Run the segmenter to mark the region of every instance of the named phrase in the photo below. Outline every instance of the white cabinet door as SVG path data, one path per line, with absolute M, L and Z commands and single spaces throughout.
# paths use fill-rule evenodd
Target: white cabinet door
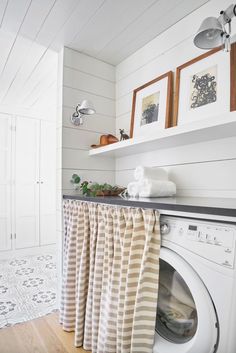
M 15 158 L 15 230 L 16 236 L 15 245 L 16 249 L 39 246 L 39 190 L 40 186 L 39 181 L 39 148 L 40 126 L 40 122 L 35 119 L 17 117 L 16 122 Z
M 51 244 L 56 242 L 56 129 L 55 124 L 45 121 L 41 121 L 40 156 L 40 245 L 44 245 Z
M 4 115 L 0 115 L 0 250 L 11 250 L 11 181 L 12 183 L 11 176 L 11 118 Z

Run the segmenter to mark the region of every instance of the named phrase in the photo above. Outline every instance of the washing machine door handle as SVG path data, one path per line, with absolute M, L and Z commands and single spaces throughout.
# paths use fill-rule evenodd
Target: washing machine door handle
M 161 223 L 160 228 L 161 235 L 165 235 L 169 233 L 170 231 L 170 225 L 167 223 Z

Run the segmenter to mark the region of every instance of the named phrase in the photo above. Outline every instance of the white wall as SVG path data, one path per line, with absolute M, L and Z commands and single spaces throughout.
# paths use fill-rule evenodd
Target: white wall
M 101 134 L 115 133 L 115 67 L 93 58 L 68 48 L 64 48 L 63 71 L 62 108 L 62 127 L 61 131 L 62 137 L 62 187 L 65 192 L 73 190 L 73 186 L 70 182 L 72 174 L 76 173 L 81 176 L 83 180 L 102 182 L 114 183 L 115 179 L 115 161 L 109 158 L 92 158 L 87 155 L 91 144 L 98 143 Z M 96 110 L 96 114 L 85 117 L 84 124 L 78 127 L 74 126 L 70 120 L 70 116 L 75 110 L 76 105 L 84 99 L 88 99 L 92 101 Z
M 178 195 L 193 196 L 236 197 L 236 185 L 235 181 L 236 169 L 236 137 L 231 138 L 193 144 L 169 149 L 154 151 L 137 155 L 119 158 L 116 162 L 116 182 L 120 185 L 125 185 L 132 180 L 134 168 L 140 164 L 155 167 L 161 166 L 167 168 L 170 175 L 170 179 L 177 183 Z M 133 89 L 170 70 L 175 71 L 175 68 L 194 57 L 199 55 L 203 52 L 193 45 L 193 36 L 196 32 L 202 20 L 208 16 L 218 16 L 220 10 L 224 9 L 231 4 L 231 0 L 212 0 L 200 8 L 157 37 L 117 66 L 116 71 L 116 130 L 118 134 L 118 128 L 124 128 L 129 134 Z M 235 23 L 234 23 L 233 33 L 236 33 Z
M 58 72 L 57 140 L 57 235 L 58 239 L 62 239 L 62 197 L 63 193 L 69 193 L 73 191 L 73 186 L 70 182 L 72 174 L 76 173 L 82 177 L 82 180 L 114 184 L 115 180 L 115 161 L 111 158 L 93 158 L 89 157 L 88 152 L 91 144 L 98 143 L 100 134 L 115 133 L 115 67 L 101 61 L 68 48 L 64 48 L 59 55 Z M 92 101 L 96 110 L 96 114 L 85 117 L 83 125 L 77 127 L 72 124 L 70 120 L 70 116 L 75 110 L 76 105 L 84 99 L 88 99 Z

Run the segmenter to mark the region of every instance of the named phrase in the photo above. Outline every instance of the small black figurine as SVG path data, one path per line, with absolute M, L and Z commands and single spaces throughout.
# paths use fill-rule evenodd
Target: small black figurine
M 124 131 L 124 129 L 119 129 L 120 131 L 120 141 L 129 139 L 129 137 Z

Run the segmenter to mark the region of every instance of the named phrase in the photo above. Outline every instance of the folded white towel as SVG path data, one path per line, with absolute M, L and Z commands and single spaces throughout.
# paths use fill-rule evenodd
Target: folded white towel
M 145 179 L 143 179 L 143 180 L 139 182 L 139 196 L 142 197 L 167 197 L 172 196 L 176 194 L 176 186 L 173 182 L 169 181 Z
M 129 196 L 134 197 L 138 197 L 139 195 L 139 186 L 140 188 L 139 182 L 135 181 L 137 182 L 130 182 L 127 187 L 127 189 Z
M 148 179 L 157 180 L 168 180 L 168 174 L 166 170 L 162 168 L 155 168 L 140 166 L 139 166 L 135 169 L 134 174 L 135 181 L 136 180 Z

